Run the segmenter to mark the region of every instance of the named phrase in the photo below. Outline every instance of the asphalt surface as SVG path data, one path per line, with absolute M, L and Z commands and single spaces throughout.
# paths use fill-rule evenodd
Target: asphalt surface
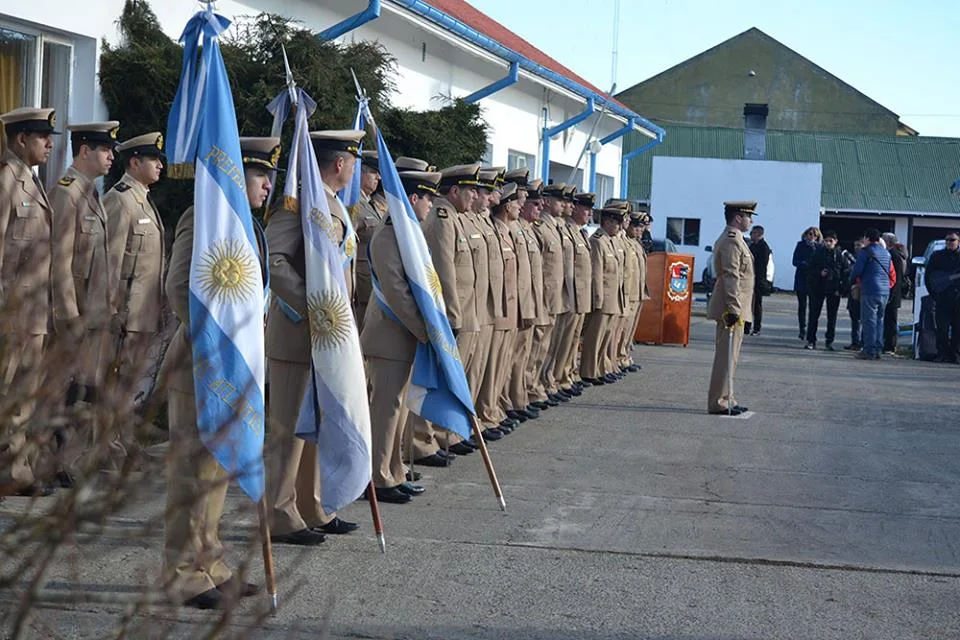
M 777 296 L 769 300 L 762 334 L 746 338 L 736 382 L 738 400 L 754 412 L 748 419 L 706 415 L 706 391 L 713 352 L 713 326 L 697 314 L 690 346 L 637 346 L 643 370 L 614 385 L 590 389 L 573 402 L 551 410 L 489 447 L 507 499 L 508 513 L 499 512 L 478 454 L 459 458 L 451 469 L 422 469 L 427 493 L 408 506 L 382 505 L 389 553 L 379 555 L 365 501 L 354 504 L 340 515 L 362 523 L 358 533 L 334 538 L 312 551 L 276 545 L 282 609 L 261 628 L 252 628 L 254 614 L 265 606 L 264 597 L 248 599 L 221 636 L 257 638 L 531 638 L 726 640 L 781 638 L 853 639 L 960 638 L 960 437 L 957 418 L 960 367 L 889 358 L 876 362 L 857 361 L 849 352 L 806 351 L 797 336 L 793 298 Z M 147 498 L 108 523 L 103 531 L 81 536 L 46 577 L 45 592 L 53 601 L 34 613 L 31 637 L 110 638 L 127 608 L 113 602 L 62 603 L 73 592 L 97 600 L 125 599 L 157 580 L 160 569 L 162 491 L 157 478 Z M 195 638 L 210 632 L 214 614 L 153 606 L 132 615 L 131 638 Z M 232 491 L 221 530 L 233 561 L 240 563 L 255 517 L 241 497 Z M 0 506 L 0 516 L 8 517 L 25 504 L 12 498 Z M 846 344 L 850 332 L 844 319 L 836 345 Z M 263 581 L 255 549 L 252 578 Z M 0 604 L 7 608 L 15 593 L 0 593 Z

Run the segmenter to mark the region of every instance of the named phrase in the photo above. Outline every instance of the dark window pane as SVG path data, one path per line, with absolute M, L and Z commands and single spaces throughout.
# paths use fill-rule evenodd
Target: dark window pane
M 695 246 L 699 246 L 700 242 L 700 219 L 684 219 L 683 242 L 684 245 Z
M 667 218 L 667 238 L 673 242 L 679 244 L 681 243 L 683 234 L 684 220 L 680 218 Z

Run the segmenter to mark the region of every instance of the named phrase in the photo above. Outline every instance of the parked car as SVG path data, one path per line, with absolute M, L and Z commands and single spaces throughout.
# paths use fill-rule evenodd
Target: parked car
M 710 256 L 702 273 L 702 284 L 706 291 L 707 300 L 709 301 L 711 295 L 716 282 L 716 275 L 714 269 L 714 262 L 712 256 Z M 707 245 L 703 249 L 708 253 L 712 253 L 712 245 Z

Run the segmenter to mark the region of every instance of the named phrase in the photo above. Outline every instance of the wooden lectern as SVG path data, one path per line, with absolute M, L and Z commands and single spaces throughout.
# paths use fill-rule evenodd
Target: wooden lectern
M 689 342 L 692 301 L 692 290 L 694 270 L 694 257 L 689 255 L 673 254 L 659 252 L 650 254 L 647 258 L 647 282 L 650 298 L 644 302 L 634 335 L 634 341 L 657 344 L 682 344 L 685 348 Z

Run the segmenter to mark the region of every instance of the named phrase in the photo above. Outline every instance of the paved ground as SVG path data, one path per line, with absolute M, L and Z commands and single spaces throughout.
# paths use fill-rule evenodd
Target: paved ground
M 353 505 L 342 515 L 362 522 L 362 531 L 307 553 L 276 546 L 283 594 L 282 611 L 259 631 L 244 626 L 260 602 L 251 603 L 224 633 L 257 638 L 503 638 L 663 639 L 868 638 L 960 638 L 960 434 L 956 433 L 960 367 L 891 359 L 861 363 L 848 353 L 806 352 L 797 338 L 791 297 L 770 300 L 762 336 L 747 338 L 737 379 L 738 399 L 756 412 L 749 420 L 718 418 L 704 413 L 714 328 L 697 316 L 690 347 L 637 347 L 644 369 L 615 385 L 590 390 L 572 404 L 551 410 L 490 448 L 508 500 L 508 514 L 498 512 L 478 455 L 461 458 L 451 470 L 425 470 L 428 493 L 409 506 L 383 505 L 389 552 L 381 557 L 373 540 L 366 502 Z M 103 535 L 81 537 L 74 553 L 47 575 L 47 591 L 58 595 L 75 589 L 102 598 L 127 594 L 157 577 L 161 531 L 151 519 L 162 509 L 159 489 L 154 496 L 108 524 Z M 112 603 L 44 607 L 34 618 L 35 637 L 105 638 L 125 609 Z M 202 612 L 157 609 L 139 616 L 131 637 L 199 637 L 213 618 Z M 224 535 L 237 559 L 254 521 L 239 496 L 232 498 L 223 523 Z M 0 510 L 8 516 L 19 504 L 9 499 Z M 841 325 L 842 344 L 850 333 Z

